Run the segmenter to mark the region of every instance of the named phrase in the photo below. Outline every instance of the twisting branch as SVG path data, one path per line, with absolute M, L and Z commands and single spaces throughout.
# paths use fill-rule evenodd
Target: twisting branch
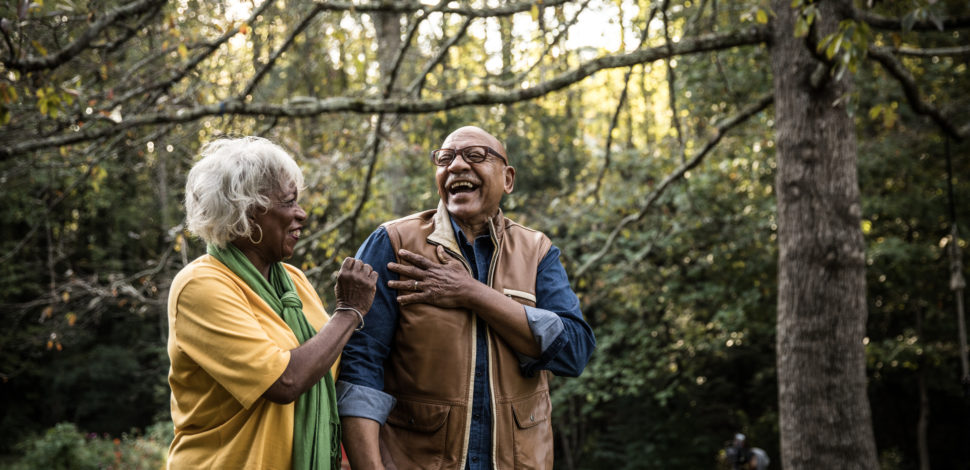
M 970 56 L 970 46 L 943 47 L 937 48 L 915 48 L 902 46 L 895 49 L 894 52 L 901 55 L 921 57 L 947 56 L 958 57 L 965 57 Z
M 105 29 L 124 19 L 144 13 L 157 8 L 166 3 L 166 0 L 137 0 L 112 10 L 100 17 L 75 40 L 57 52 L 40 57 L 27 57 L 21 60 L 17 60 L 16 51 L 11 48 L 10 59 L 3 60 L 3 64 L 8 68 L 24 72 L 29 72 L 56 68 L 74 58 L 83 50 L 89 47 L 92 41 Z
M 266 62 L 256 73 L 239 96 L 242 99 L 251 94 L 257 85 L 275 64 L 279 57 L 287 50 L 291 47 L 295 40 L 309 25 L 316 16 L 325 10 L 322 6 L 316 5 L 292 31 L 283 44 L 274 51 Z
M 306 237 L 301 237 L 301 240 L 297 242 L 296 248 L 301 247 L 325 234 L 330 232 L 349 222 L 351 225 L 351 234 L 355 229 L 356 221 L 369 197 L 370 188 L 377 163 L 379 154 L 380 143 L 382 139 L 381 132 L 384 116 L 383 114 L 378 114 L 374 130 L 368 138 L 364 151 L 370 154 L 369 160 L 367 164 L 367 172 L 363 181 L 359 199 L 352 210 L 346 212 L 340 217 L 314 233 Z M 351 239 L 352 235 L 344 238 Z
M 238 26 L 230 29 L 213 42 L 202 45 L 204 50 L 181 68 L 165 80 L 152 83 L 132 90 L 102 107 L 102 109 L 112 109 L 116 106 L 127 101 L 132 98 L 150 92 L 154 92 L 153 96 L 146 100 L 146 104 L 154 103 L 159 95 L 179 81 L 217 50 L 224 43 L 240 31 Z M 252 24 L 273 2 L 269 0 L 265 0 L 259 7 L 255 9 L 245 23 Z
M 314 3 L 330 11 L 350 11 L 368 13 L 376 12 L 397 13 L 410 13 L 429 9 L 428 5 L 415 1 L 397 1 L 393 2 L 373 1 L 365 3 L 360 3 L 324 0 L 316 0 Z M 458 2 L 448 2 L 448 5 L 457 4 L 457 6 L 446 6 L 438 10 L 444 13 L 458 14 L 468 17 L 482 18 L 489 17 L 510 16 L 517 13 L 529 11 L 535 6 L 536 2 L 532 1 L 507 2 L 498 7 L 488 8 L 474 8 Z M 545 7 L 561 5 L 567 3 L 572 0 L 546 0 L 541 3 Z
M 672 123 L 675 130 L 678 144 L 678 151 L 682 162 L 686 161 L 686 151 L 682 128 L 678 114 L 675 83 L 676 77 L 673 66 L 671 62 L 674 56 L 672 54 L 664 60 L 668 89 L 668 94 Z M 672 49 L 672 41 L 669 32 L 669 19 L 667 9 L 669 1 L 666 0 L 662 8 L 663 28 L 666 47 L 670 50 Z
M 921 96 L 915 79 L 900 61 L 891 53 L 890 49 L 883 47 L 870 46 L 867 54 L 881 64 L 885 70 L 899 82 L 910 105 L 917 113 L 927 116 L 935 123 L 948 135 L 958 140 L 962 140 L 966 135 L 965 131 L 958 130 L 956 126 L 947 119 L 940 110 L 930 103 L 923 100 Z
M 901 18 L 886 17 L 853 7 L 848 13 L 851 18 L 857 21 L 861 21 L 866 23 L 873 27 L 886 30 L 902 31 L 906 29 Z M 941 19 L 941 24 L 944 30 L 960 29 L 970 27 L 970 17 L 957 17 L 953 18 L 945 18 Z M 912 26 L 912 31 L 939 31 L 938 25 L 931 21 L 916 21 Z
M 633 71 L 632 65 L 627 71 L 624 78 L 624 86 L 622 91 L 608 131 L 605 148 L 604 163 L 597 178 L 593 191 L 594 200 L 598 203 L 600 190 L 603 179 L 611 163 L 611 151 L 613 136 L 613 131 L 617 127 L 620 114 L 624 106 L 628 92 L 630 79 Z M 651 11 L 644 23 L 644 27 L 641 33 L 639 48 L 645 43 L 649 33 L 649 25 L 658 10 L 655 6 Z
M 739 113 L 720 122 L 715 127 L 715 133 L 693 157 L 664 178 L 646 198 L 638 211 L 623 218 L 608 236 L 601 249 L 590 256 L 576 272 L 576 278 L 580 277 L 593 265 L 608 253 L 617 237 L 627 225 L 642 220 L 657 200 L 671 184 L 683 178 L 684 174 L 702 162 L 705 157 L 717 144 L 728 131 L 765 109 L 774 101 L 773 95 L 767 94 L 743 109 Z
M 346 112 L 366 114 L 388 113 L 419 114 L 448 110 L 467 106 L 521 102 L 549 94 L 572 85 L 601 70 L 624 67 L 658 60 L 676 55 L 683 55 L 761 43 L 769 40 L 768 28 L 757 26 L 748 29 L 700 36 L 683 40 L 676 44 L 599 57 L 529 88 L 495 91 L 466 91 L 437 99 L 362 97 L 334 97 L 322 99 L 308 98 L 281 104 L 247 103 L 237 100 L 180 109 L 173 111 L 135 115 L 111 126 L 83 129 L 77 132 L 14 142 L 4 142 L 0 149 L 0 161 L 4 161 L 15 155 L 39 149 L 73 144 L 116 134 L 128 129 L 167 123 L 185 123 L 216 115 L 241 115 L 288 118 L 302 118 L 332 113 Z
M 539 58 L 529 67 L 515 76 L 508 79 L 497 82 L 498 86 L 505 88 L 516 86 L 541 63 L 541 58 L 546 57 L 552 48 L 562 40 L 562 38 L 578 20 L 580 16 L 588 6 L 590 0 L 584 0 L 579 6 L 571 19 L 563 24 L 559 25 L 558 30 L 554 39 L 549 41 L 542 53 L 538 55 Z
M 420 91 L 423 87 L 427 76 L 431 71 L 435 67 L 443 61 L 447 54 L 448 50 L 464 36 L 473 19 L 474 18 L 466 18 L 462 24 L 458 32 L 441 47 L 435 57 L 428 61 L 423 69 L 408 87 L 406 95 L 415 98 L 420 98 Z
M 393 64 L 390 70 L 386 75 L 387 79 L 385 88 L 383 94 L 386 97 L 390 96 L 393 90 L 393 86 L 397 79 L 403 59 L 413 40 L 421 23 L 429 17 L 430 13 L 441 10 L 448 4 L 449 0 L 442 0 L 430 11 L 422 11 L 411 23 L 408 28 L 405 38 L 394 59 Z

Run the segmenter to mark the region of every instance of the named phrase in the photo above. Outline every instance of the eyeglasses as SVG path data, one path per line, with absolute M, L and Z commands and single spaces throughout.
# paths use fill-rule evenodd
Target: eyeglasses
M 459 149 L 438 149 L 431 152 L 431 160 L 435 165 L 445 167 L 450 165 L 454 160 L 457 155 L 461 155 L 464 160 L 469 163 L 479 163 L 484 161 L 489 154 L 499 157 L 507 166 L 508 162 L 507 159 L 495 150 L 486 146 L 469 146 Z

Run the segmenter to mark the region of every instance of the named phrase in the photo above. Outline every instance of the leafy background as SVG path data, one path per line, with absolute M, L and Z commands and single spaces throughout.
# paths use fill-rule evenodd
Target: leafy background
M 264 135 L 296 155 L 308 179 L 301 203 L 311 216 L 292 263 L 305 270 L 325 301 L 332 305 L 332 272 L 380 222 L 436 205 L 429 153 L 455 127 L 475 123 L 504 139 L 517 174 L 516 191 L 502 202 L 508 216 L 551 235 L 600 344 L 582 378 L 554 381 L 558 468 L 712 468 L 733 432 L 742 432 L 774 458 L 779 452 L 775 342 L 777 247 L 774 188 L 774 111 L 762 98 L 773 89 L 764 35 L 775 14 L 765 2 L 660 2 L 609 1 L 451 4 L 155 0 L 79 2 L 51 0 L 0 4 L 4 45 L 0 85 L 0 378 L 0 464 L 42 466 L 60 452 L 91 451 L 65 460 L 119 463 L 143 442 L 153 462 L 165 454 L 168 419 L 166 296 L 171 276 L 205 249 L 182 226 L 184 178 L 202 144 L 218 135 Z M 855 2 L 861 20 L 849 22 L 819 50 L 855 79 L 855 91 L 847 99 L 856 127 L 868 284 L 867 370 L 875 436 L 882 468 L 918 468 L 921 436 L 935 468 L 958 468 L 967 461 L 968 403 L 961 373 L 948 251 L 952 224 L 946 161 L 951 161 L 955 222 L 967 227 L 968 123 L 967 5 L 958 1 Z M 914 80 L 907 85 L 869 52 L 886 47 Z M 797 1 L 805 32 L 811 28 L 812 2 Z M 761 106 L 731 128 L 717 126 L 755 104 Z M 711 37 L 716 47 L 694 51 L 687 46 Z M 891 29 L 879 21 L 898 17 Z

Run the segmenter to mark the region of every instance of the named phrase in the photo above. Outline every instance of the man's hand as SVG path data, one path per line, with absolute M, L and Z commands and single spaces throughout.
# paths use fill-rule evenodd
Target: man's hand
M 359 311 L 362 315 L 366 315 L 373 301 L 376 291 L 376 283 L 379 275 L 367 264 L 362 261 L 353 258 L 347 257 L 343 262 L 337 277 L 335 288 L 336 304 L 337 308 L 346 307 L 353 308 Z
M 395 289 L 399 292 L 397 299 L 400 304 L 424 303 L 444 308 L 460 308 L 467 307 L 467 299 L 474 288 L 484 285 L 473 278 L 462 262 L 447 254 L 443 247 L 439 246 L 436 249 L 440 264 L 421 255 L 402 249 L 398 253 L 402 260 L 412 265 L 405 265 L 393 262 L 388 263 L 388 268 L 409 280 L 388 281 L 388 287 Z

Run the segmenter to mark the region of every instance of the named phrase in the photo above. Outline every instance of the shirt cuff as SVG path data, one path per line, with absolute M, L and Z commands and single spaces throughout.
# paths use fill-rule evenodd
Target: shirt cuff
M 530 328 L 543 353 L 549 348 L 564 330 L 564 326 L 561 319 L 556 313 L 546 310 L 528 306 L 524 306 Z
M 365 386 L 353 384 L 349 382 L 338 380 L 335 385 L 337 399 L 338 413 L 341 417 L 350 416 L 368 418 L 376 421 L 383 425 L 396 402 L 395 398 L 391 395 L 379 390 Z
M 530 377 L 551 360 L 563 347 L 565 343 L 562 337 L 564 326 L 561 319 L 556 313 L 546 310 L 528 306 L 524 306 L 530 328 L 534 337 L 539 344 L 541 352 L 539 358 L 534 358 L 518 353 L 516 355 L 519 361 L 520 369 L 525 376 Z

